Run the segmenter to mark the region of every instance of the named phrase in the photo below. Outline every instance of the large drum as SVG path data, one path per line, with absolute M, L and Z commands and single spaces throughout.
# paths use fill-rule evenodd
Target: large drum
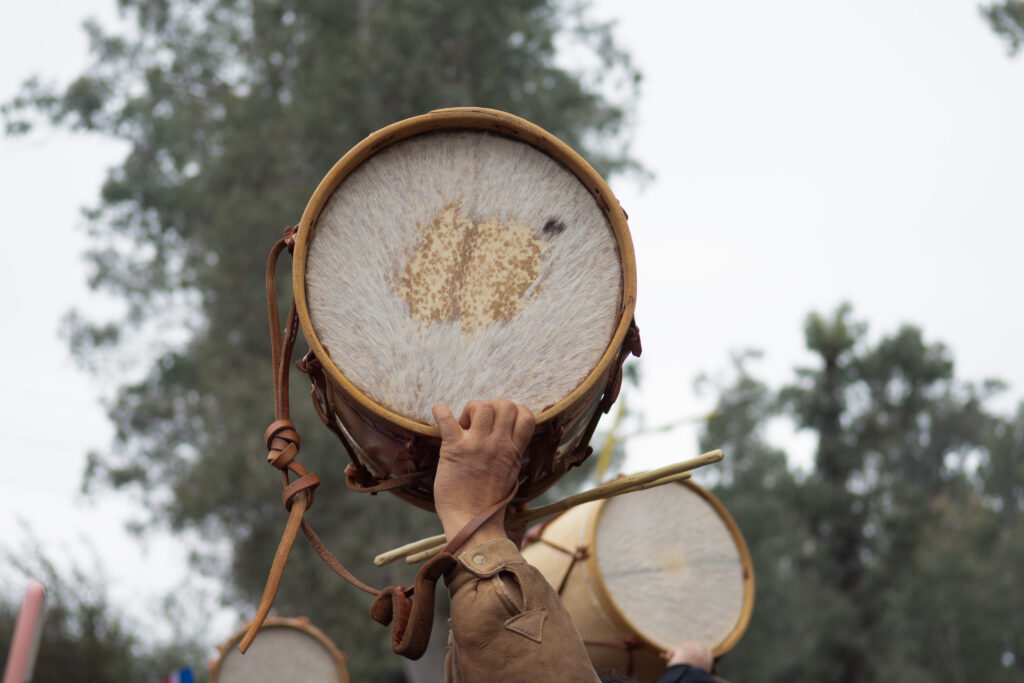
M 589 454 L 588 444 L 601 412 L 608 410 L 618 391 L 624 358 L 641 350 L 633 321 L 636 287 L 634 255 L 624 213 L 604 181 L 587 162 L 557 138 L 523 119 L 493 110 L 460 108 L 441 110 L 402 121 L 375 132 L 347 153 L 327 174 L 308 203 L 294 241 L 293 292 L 300 325 L 312 350 L 299 365 L 313 380 L 315 406 L 328 427 L 342 440 L 350 454 L 349 485 L 360 491 L 388 490 L 421 507 L 433 510 L 432 479 L 441 438 L 430 413 L 434 402 L 446 402 L 457 416 L 468 400 L 501 397 L 526 405 L 537 415 L 537 431 L 525 455 L 518 500 L 535 498 Z
M 312 626 L 306 618 L 268 618 L 244 656 L 236 647 L 247 629 L 242 629 L 219 648 L 219 656 L 211 664 L 210 683 L 279 683 L 283 681 L 301 681 L 305 683 L 350 683 L 345 656 L 323 632 Z
M 754 573 L 745 541 L 731 516 L 713 494 L 686 480 L 575 507 L 548 522 L 522 553 L 556 589 L 576 625 L 598 672 L 612 671 L 655 682 L 666 667 L 661 653 L 684 641 L 695 640 L 709 647 L 717 658 L 732 648 L 744 633 L 753 608 Z

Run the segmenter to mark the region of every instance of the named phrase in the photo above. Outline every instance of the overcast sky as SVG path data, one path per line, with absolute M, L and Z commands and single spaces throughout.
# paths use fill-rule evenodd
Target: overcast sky
M 630 179 L 611 183 L 629 214 L 639 264 L 638 320 L 644 343 L 644 391 L 636 400 L 650 425 L 705 413 L 710 405 L 690 389 L 696 374 L 726 367 L 729 351 L 754 347 L 767 353 L 756 369 L 773 382 L 785 381 L 803 360 L 801 327 L 804 315 L 850 301 L 876 336 L 909 321 L 952 348 L 963 378 L 1001 377 L 1013 386 L 997 406 L 1007 412 L 1024 394 L 1023 238 L 1024 58 L 1013 60 L 980 19 L 974 2 L 961 0 L 654 2 L 598 2 L 598 16 L 619 19 L 618 36 L 646 77 L 637 114 L 633 154 L 656 175 L 644 190 Z M 151 534 L 148 555 L 120 529 L 135 507 L 123 498 L 86 502 L 76 496 L 86 450 L 105 447 L 112 433 L 97 399 L 113 388 L 76 370 L 58 333 L 59 319 L 71 306 L 103 306 L 85 291 L 81 207 L 95 204 L 104 170 L 118 162 L 125 148 L 109 141 L 43 130 L 26 138 L 0 140 L 0 183 L 8 256 L 2 273 L 9 328 L 0 359 L 0 398 L 9 457 L 18 465 L 0 480 L 0 544 L 16 548 L 25 536 L 13 520 L 24 519 L 50 553 L 87 559 L 86 544 L 102 555 L 116 600 L 141 615 L 157 593 L 184 579 L 183 544 Z M 86 15 L 113 21 L 115 0 L 75 0 L 22 3 L 4 0 L 5 18 L 0 27 L 0 99 L 8 100 L 24 77 L 34 72 L 61 82 L 85 67 L 86 45 L 79 25 Z M 632 441 L 628 469 L 637 471 L 694 455 L 694 428 Z M 804 437 L 783 435 L 799 464 L 812 446 Z

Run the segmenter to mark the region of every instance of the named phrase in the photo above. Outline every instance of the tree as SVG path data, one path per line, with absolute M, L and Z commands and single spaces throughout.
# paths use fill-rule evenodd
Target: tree
M 23 589 L 31 579 L 43 581 L 47 591 L 43 628 L 32 680 L 38 683 L 123 683 L 127 681 L 158 680 L 175 670 L 189 666 L 195 670 L 199 680 L 206 680 L 205 672 L 199 665 L 205 662 L 209 648 L 185 634 L 178 633 L 172 643 L 147 642 L 136 634 L 140 627 L 110 603 L 102 569 L 73 566 L 69 571 L 61 571 L 36 547 L 31 546 L 16 555 L 4 548 L 5 590 L 0 596 L 0 641 L 3 645 L 1 671 L 6 663 L 7 645 L 11 642 L 22 596 L 11 588 Z M 168 611 L 176 608 L 172 599 L 165 606 Z
M 718 393 L 718 402 L 700 433 L 700 451 L 722 448 L 727 456 L 715 469 L 719 478 L 712 490 L 733 516 L 746 539 L 755 571 L 756 596 L 749 629 L 735 651 L 726 655 L 718 667 L 721 674 L 734 681 L 827 680 L 827 672 L 817 668 L 820 662 L 814 651 L 817 635 L 837 609 L 839 597 L 805 565 L 805 543 L 810 534 L 809 524 L 799 509 L 800 484 L 787 465 L 786 452 L 771 444 L 766 433 L 771 422 L 780 416 L 776 393 L 753 375 L 750 368 L 760 355 L 750 351 L 734 356 L 730 375 L 722 378 L 698 380 L 698 390 Z
M 67 334 L 79 359 L 112 373 L 119 350 L 146 348 L 143 377 L 127 375 L 109 410 L 118 435 L 109 452 L 92 456 L 88 482 L 143 491 L 155 522 L 201 531 L 207 539 L 231 543 L 227 565 L 207 564 L 230 580 L 229 598 L 248 612 L 260 591 L 283 524 L 279 481 L 264 463 L 261 430 L 273 418 L 262 277 L 266 253 L 286 225 L 294 224 L 323 174 L 352 145 L 377 127 L 440 107 L 473 104 L 512 111 L 540 124 L 583 153 L 605 174 L 637 167 L 625 154 L 629 107 L 640 77 L 613 39 L 611 25 L 592 22 L 582 7 L 541 0 L 478 3 L 443 0 L 180 0 L 119 0 L 135 29 L 118 36 L 88 24 L 94 62 L 63 90 L 32 80 L 4 110 L 9 132 L 26 132 L 40 116 L 61 127 L 113 136 L 131 145 L 126 160 L 109 174 L 97 206 L 88 213 L 93 240 L 91 285 L 125 302 L 124 319 L 98 322 L 70 315 Z M 377 585 L 410 580 L 402 568 L 371 571 L 369 556 L 433 528 L 432 518 L 386 496 L 370 499 L 343 492 L 344 455 L 309 410 L 298 409 L 293 416 L 303 438 L 302 462 L 324 480 L 310 517 L 331 548 Z M 280 613 L 308 615 L 350 654 L 353 677 L 380 680 L 399 663 L 386 653 L 386 631 L 366 625 L 367 599 L 334 577 L 304 547 L 296 549 L 276 604 Z M 571 45 L 584 66 L 573 70 L 561 64 L 559 45 Z M 306 389 L 293 381 L 293 405 L 304 404 Z
M 737 519 L 752 549 L 759 593 L 749 633 L 722 667 L 726 677 L 784 680 L 799 679 L 856 683 L 893 679 L 915 681 L 1012 680 L 1022 630 L 1008 603 L 1019 609 L 1019 591 L 1010 578 L 1019 564 L 1019 526 L 1012 521 L 1020 508 L 1019 427 L 985 409 L 985 402 L 1003 387 L 997 382 L 974 384 L 957 379 L 952 355 L 943 344 L 926 342 L 921 330 L 907 325 L 871 344 L 865 326 L 845 304 L 830 316 L 810 315 L 805 326 L 805 339 L 815 363 L 797 370 L 795 382 L 773 391 L 749 375 L 741 362 L 736 382 L 719 387 L 719 407 L 701 435 L 704 448 L 720 443 L 730 455 L 718 493 Z M 805 474 L 791 472 L 782 455 L 764 437 L 766 425 L 780 419 L 814 435 L 817 441 L 812 468 Z
M 1017 54 L 1024 40 L 1024 3 L 1020 0 L 1004 0 L 1004 2 L 980 7 L 980 11 L 994 32 L 1006 41 L 1011 55 Z
M 1003 657 L 1008 673 L 1006 680 L 1024 675 L 1024 626 L 1020 625 L 1019 615 L 1024 613 L 1024 595 L 1019 578 L 1019 568 L 1024 565 L 1024 401 L 1010 418 L 992 420 L 984 442 L 987 457 L 980 467 L 982 478 L 984 500 L 995 513 L 996 518 L 985 547 L 980 549 L 982 555 L 991 557 L 997 571 L 990 581 L 991 590 L 999 596 L 999 621 L 1016 619 L 1017 628 L 993 637 L 1004 647 Z

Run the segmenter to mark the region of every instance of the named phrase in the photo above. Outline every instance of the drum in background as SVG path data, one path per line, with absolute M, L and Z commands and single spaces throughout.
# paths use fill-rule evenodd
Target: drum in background
M 219 648 L 219 657 L 211 663 L 210 683 L 279 683 L 283 681 L 301 681 L 305 683 L 350 683 L 345 656 L 323 632 L 312 626 L 306 618 L 271 618 L 267 619 L 247 652 L 243 655 L 236 647 L 249 625 L 238 632 Z
M 313 379 L 315 406 L 328 427 L 341 439 L 353 460 L 348 483 L 358 490 L 389 490 L 419 506 L 433 510 L 432 479 L 441 438 L 430 413 L 434 402 L 445 401 L 457 416 L 468 400 L 501 397 L 529 406 L 537 416 L 537 431 L 525 455 L 518 500 L 535 498 L 589 454 L 588 444 L 601 412 L 606 412 L 618 393 L 624 357 L 641 349 L 633 321 L 636 287 L 635 263 L 625 215 L 602 178 L 578 154 L 552 135 L 523 119 L 493 110 L 460 108 L 436 111 L 380 129 L 347 153 L 328 173 L 306 207 L 294 242 L 293 291 L 300 324 L 312 351 L 300 365 Z
M 695 639 L 711 649 L 716 658 L 731 649 L 744 634 L 753 608 L 754 573 L 746 543 L 732 517 L 711 493 L 686 480 L 571 508 L 542 527 L 538 539 L 529 544 L 522 553 L 558 591 L 582 637 L 598 673 L 612 670 L 644 680 L 655 681 L 666 668 L 661 653 L 681 642 Z

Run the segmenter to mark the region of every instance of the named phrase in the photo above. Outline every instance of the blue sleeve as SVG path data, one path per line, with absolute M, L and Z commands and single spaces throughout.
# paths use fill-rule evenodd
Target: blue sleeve
M 679 664 L 667 668 L 657 683 L 714 683 L 713 677 L 706 671 L 698 667 L 685 664 Z

